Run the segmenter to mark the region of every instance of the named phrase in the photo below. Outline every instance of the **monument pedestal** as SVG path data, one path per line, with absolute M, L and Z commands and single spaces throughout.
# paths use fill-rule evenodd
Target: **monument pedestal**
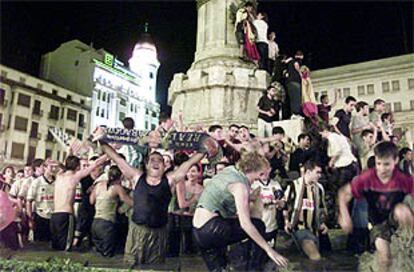
M 257 126 L 257 113 L 256 106 L 260 97 L 270 82 L 270 77 L 266 71 L 255 69 L 253 63 L 245 62 L 239 59 L 239 47 L 236 41 L 234 31 L 234 25 L 230 20 L 230 6 L 239 4 L 239 0 L 198 0 L 197 10 L 198 14 L 197 39 L 197 48 L 195 54 L 195 59 L 190 69 L 185 73 L 175 74 L 169 88 L 169 97 L 168 102 L 173 108 L 172 116 L 177 116 L 178 112 L 182 111 L 185 124 L 190 126 L 200 124 L 206 127 L 213 124 L 219 124 L 227 126 L 233 123 L 246 125 L 256 131 Z

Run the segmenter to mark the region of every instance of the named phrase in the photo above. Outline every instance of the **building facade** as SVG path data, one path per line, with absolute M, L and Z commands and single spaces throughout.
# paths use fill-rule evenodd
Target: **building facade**
M 72 90 L 78 93 L 92 98 L 91 123 L 90 129 L 103 125 L 110 127 L 122 127 L 122 120 L 126 117 L 134 118 L 136 129 L 148 130 L 155 128 L 158 124 L 160 107 L 155 98 L 156 90 L 156 77 L 159 64 L 156 55 L 155 45 L 150 57 L 143 58 L 149 54 L 142 53 L 149 48 L 141 48 L 139 42 L 135 47 L 130 62 L 132 70 L 127 67 L 111 54 L 103 49 L 97 50 L 90 46 L 77 40 L 73 40 L 62 44 L 57 49 L 42 56 L 40 73 L 41 77 Z
M 320 95 L 327 94 L 333 102 L 334 88 L 340 88 L 340 93 L 339 100 L 335 109 L 331 111 L 332 114 L 338 109 L 343 106 L 343 100 L 350 95 L 355 97 L 359 101 L 364 101 L 368 103 L 372 106 L 374 101 L 379 98 L 386 100 L 387 109 L 393 112 L 396 123 L 396 129 L 398 133 L 406 131 L 405 133 L 406 139 L 410 146 L 413 147 L 414 133 L 414 54 L 408 54 L 399 56 L 326 69 L 314 71 L 311 76 L 316 97 L 319 100 Z
M 72 91 L 5 66 L 0 64 L 0 168 L 8 164 L 19 166 L 31 161 L 35 158 L 50 158 L 62 161 L 66 156 L 65 150 L 54 140 L 52 135 L 48 132 L 50 127 L 57 127 L 69 134 L 83 140 L 89 136 L 91 103 L 90 98 Z

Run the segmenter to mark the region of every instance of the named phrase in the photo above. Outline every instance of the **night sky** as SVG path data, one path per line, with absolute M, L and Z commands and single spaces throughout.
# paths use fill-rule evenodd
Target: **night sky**
M 157 88 L 157 99 L 165 110 L 168 87 L 174 73 L 187 71 L 194 58 L 196 39 L 196 5 L 195 1 L 142 1 L 44 2 L 15 2 L 1 1 L 1 63 L 38 77 L 40 59 L 41 55 L 57 48 L 61 43 L 74 39 L 78 39 L 88 44 L 92 42 L 95 49 L 104 48 L 126 64 L 136 42 L 143 31 L 145 22 L 149 23 L 149 31 L 155 40 L 161 65 L 159 70 Z M 339 1 L 314 2 L 310 1 L 267 1 L 261 0 L 257 10 L 267 12 L 269 16 L 269 30 L 276 32 L 281 53 L 292 54 L 299 48 L 305 53 L 305 63 L 313 70 L 410 53 L 414 52 L 413 39 L 413 1 L 387 1 L 383 2 L 365 1 L 361 2 Z

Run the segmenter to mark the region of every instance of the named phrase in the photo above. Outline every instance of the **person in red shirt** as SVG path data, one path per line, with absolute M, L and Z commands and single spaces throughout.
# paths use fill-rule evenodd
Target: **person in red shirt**
M 351 217 L 348 210 L 348 203 L 354 198 L 358 199 L 365 198 L 368 203 L 368 217 L 373 226 L 370 237 L 372 242 L 375 246 L 378 256 L 378 266 L 384 271 L 388 271 L 392 261 L 390 251 L 390 244 L 391 238 L 397 227 L 399 227 L 410 230 L 414 229 L 414 218 L 413 211 L 403 202 L 406 196 L 414 197 L 414 178 L 401 173 L 396 166 L 398 162 L 398 148 L 393 142 L 381 142 L 374 148 L 375 160 L 375 168 L 369 169 L 365 171 L 350 183 L 342 187 L 339 191 L 339 224 L 345 232 L 350 233 L 353 227 Z

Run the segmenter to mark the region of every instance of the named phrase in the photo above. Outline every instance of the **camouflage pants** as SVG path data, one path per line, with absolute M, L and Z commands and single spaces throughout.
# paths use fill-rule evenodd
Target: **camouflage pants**
M 125 247 L 125 251 L 124 258 L 125 262 L 135 265 L 144 264 L 152 264 L 161 263 L 165 262 L 166 254 L 167 230 L 165 226 L 161 228 L 150 228 L 144 225 L 138 225 L 130 220 L 127 239 Z

